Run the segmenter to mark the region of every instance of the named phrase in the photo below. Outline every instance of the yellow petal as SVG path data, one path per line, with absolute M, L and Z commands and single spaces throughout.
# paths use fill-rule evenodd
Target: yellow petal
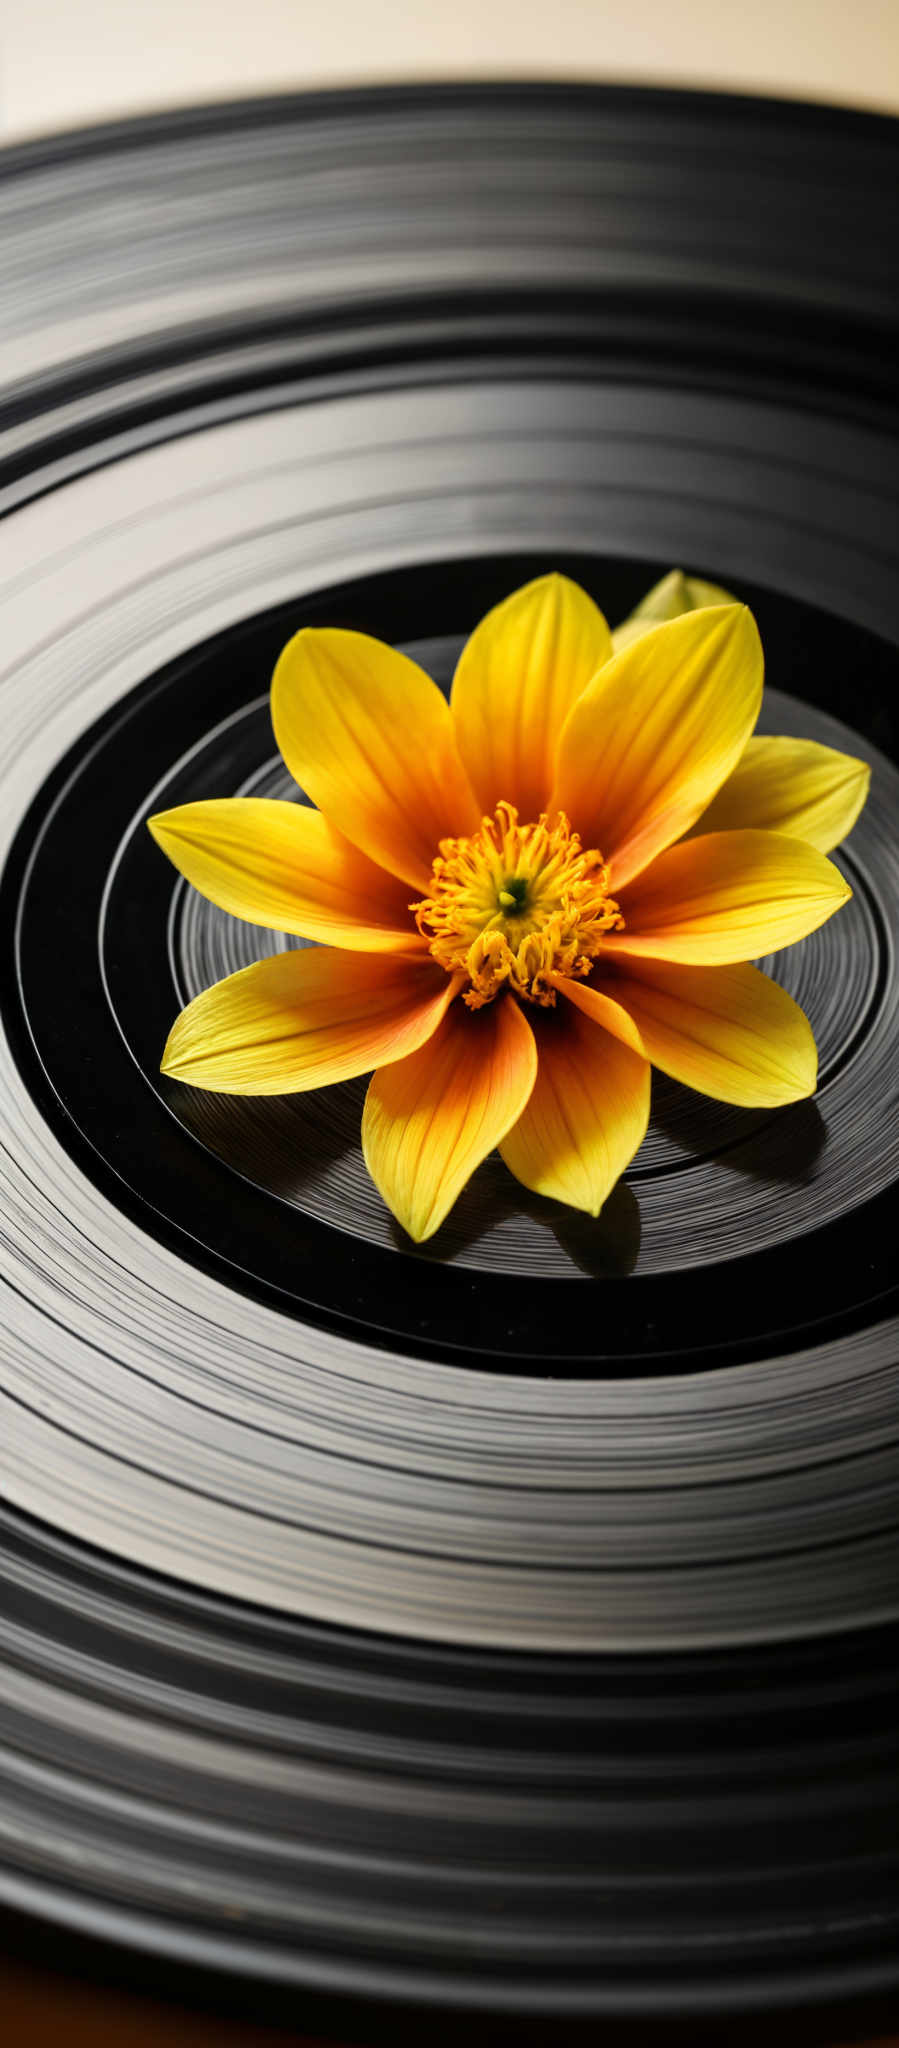
M 835 866 L 816 850 L 798 840 L 760 830 L 710 834 L 670 848 L 620 897 L 626 929 L 606 935 L 602 949 L 615 959 L 636 955 L 708 966 L 750 960 L 793 943 L 821 926 L 853 893 Z
M 407 1060 L 375 1074 L 369 1088 L 362 1123 L 363 1149 L 368 1171 L 393 1214 L 417 1242 L 434 1234 L 478 1164 L 492 1151 L 520 1115 L 534 1083 L 537 1061 L 533 1034 L 515 1000 L 505 994 L 477 1012 L 456 1004 L 430 1042 Z
M 768 829 L 805 841 L 826 853 L 847 837 L 867 798 L 871 770 L 867 763 L 815 742 L 790 737 L 751 737 L 738 764 L 693 829 L 696 834 L 743 828 Z
M 506 1163 L 523 1185 L 595 1216 L 640 1145 L 647 1129 L 650 1099 L 650 1064 L 573 1005 L 559 1003 L 555 1010 L 537 1011 L 535 1025 L 538 1049 L 537 1079 L 525 1111 L 499 1148 Z
M 517 806 L 522 824 L 535 821 L 546 808 L 553 783 L 558 739 L 567 713 L 590 679 L 611 654 L 611 636 L 605 619 L 590 597 L 570 579 L 554 573 L 526 585 L 489 612 L 473 632 L 460 657 L 453 683 L 451 701 L 460 752 L 484 812 L 492 813 L 501 799 Z
M 611 864 L 614 893 L 691 826 L 739 759 L 759 712 L 763 680 L 763 656 L 755 623 L 745 606 L 700 609 L 656 628 L 613 657 L 578 699 L 562 730 L 552 807 L 564 809 L 585 846 L 598 848 Z
M 674 569 L 653 586 L 631 614 L 613 633 L 613 645 L 616 652 L 658 624 L 699 608 L 735 603 L 735 599 L 723 588 L 694 577 L 685 576 L 679 569 Z
M 362 634 L 338 630 L 303 629 L 287 644 L 276 665 L 272 686 L 272 714 L 276 740 L 291 774 L 333 825 L 377 863 L 421 892 L 426 891 L 440 838 L 476 831 L 481 817 L 458 754 L 449 707 L 438 687 L 416 664 L 391 647 Z
M 564 996 L 586 1015 L 643 1058 L 649 1057 L 635 1019 L 617 998 L 617 979 L 613 982 L 610 974 L 603 986 L 598 986 L 595 980 L 581 981 L 552 973 L 547 977 Z
M 615 973 L 607 992 L 630 1014 L 651 1062 L 674 1079 L 716 1099 L 741 1106 L 767 1108 L 805 1098 L 814 1092 L 817 1075 L 817 1053 L 809 1021 L 790 995 L 752 965 L 700 967 L 640 960 Z
M 148 822 L 153 837 L 185 878 L 211 901 L 232 914 L 260 926 L 360 950 L 419 950 L 422 945 L 409 910 L 410 887 L 372 863 L 317 811 L 293 802 L 238 798 L 194 802 L 153 816 Z
M 263 1096 L 302 1091 L 353 1077 L 411 1053 L 434 1033 L 460 985 L 429 960 L 369 955 L 316 947 L 281 954 L 247 967 L 200 994 L 181 1013 L 170 1032 L 161 1070 L 183 1082 L 217 1092 Z

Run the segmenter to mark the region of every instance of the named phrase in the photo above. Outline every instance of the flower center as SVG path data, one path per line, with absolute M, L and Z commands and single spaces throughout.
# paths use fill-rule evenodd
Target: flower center
M 493 817 L 485 817 L 478 832 L 466 838 L 442 840 L 433 864 L 431 893 L 412 907 L 419 931 L 428 939 L 432 954 L 449 973 L 467 972 L 470 982 L 463 999 L 471 1008 L 480 1008 L 507 987 L 519 996 L 546 1007 L 557 1002 L 553 976 L 586 977 L 600 949 L 605 932 L 624 928 L 618 905 L 609 895 L 609 869 L 596 849 L 586 851 L 562 812 L 550 828 L 545 813 L 537 823 L 521 826 L 514 806 L 501 801 Z

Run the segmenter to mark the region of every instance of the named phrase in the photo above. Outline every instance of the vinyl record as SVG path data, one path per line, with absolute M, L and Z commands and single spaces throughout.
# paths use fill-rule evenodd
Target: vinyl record
M 784 104 L 617 90 L 455 87 L 258 102 L 134 123 L 8 151 L 0 169 L 2 621 L 0 1187 L 0 1901 L 256 1982 L 530 2017 L 729 2013 L 899 1990 L 899 1429 L 895 1329 L 899 643 L 899 143 L 890 121 Z M 598 1222 L 528 1194 L 491 1158 L 433 1241 L 416 1249 L 389 1218 L 361 1163 L 361 1083 L 281 1100 L 227 1100 L 165 1082 L 158 1061 L 174 1012 L 203 986 L 290 940 L 237 923 L 180 884 L 144 829 L 152 811 L 205 795 L 289 793 L 267 712 L 273 659 L 302 623 L 352 626 L 401 645 L 447 686 L 460 644 L 489 605 L 547 567 L 574 574 L 616 622 L 672 564 L 727 585 L 753 606 L 767 655 L 766 730 L 821 739 L 873 762 L 872 796 L 839 861 L 854 891 L 841 917 L 767 965 L 810 1014 L 822 1058 L 816 1098 L 770 1114 L 721 1106 L 655 1076 L 651 1131 Z

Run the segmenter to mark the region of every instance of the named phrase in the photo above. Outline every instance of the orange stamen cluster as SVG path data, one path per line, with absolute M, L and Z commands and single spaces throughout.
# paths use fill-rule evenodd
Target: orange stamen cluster
M 449 973 L 466 972 L 470 981 L 463 1000 L 474 1010 L 493 1000 L 505 988 L 533 1003 L 551 1007 L 556 1001 L 555 977 L 585 978 L 600 950 L 605 932 L 624 928 L 617 903 L 609 896 L 609 870 L 598 851 L 585 850 L 564 813 L 558 812 L 551 827 L 545 814 L 534 824 L 520 826 L 516 807 L 501 801 L 493 817 L 485 817 L 478 832 L 466 838 L 442 840 L 434 863 L 431 894 L 411 907 L 419 930 L 428 940 L 432 954 Z

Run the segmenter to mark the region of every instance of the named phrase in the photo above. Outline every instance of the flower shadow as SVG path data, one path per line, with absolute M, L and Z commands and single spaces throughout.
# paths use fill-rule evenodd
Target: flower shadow
M 320 1183 L 359 1149 L 359 1124 L 365 1084 L 351 1083 L 319 1094 L 290 1097 L 227 1097 L 182 1087 L 170 1103 L 187 1129 L 225 1165 L 276 1198 L 297 1205 L 315 1182 Z
M 496 1153 L 483 1163 L 432 1240 L 417 1246 L 382 1205 L 366 1174 L 358 1134 L 367 1082 L 365 1078 L 293 1097 L 227 1097 L 179 1086 L 168 1105 L 195 1138 L 239 1176 L 297 1209 L 358 1232 L 364 1210 L 377 1212 L 370 1238 L 415 1257 L 446 1265 L 466 1263 L 466 1256 L 482 1245 L 479 1267 L 494 1263 L 486 1246 L 493 1240 L 497 1273 L 513 1270 L 547 1269 L 547 1230 L 555 1237 L 557 1250 L 551 1261 L 552 1276 L 560 1275 L 559 1252 L 586 1276 L 608 1278 L 631 1273 L 637 1262 L 641 1238 L 639 1204 L 630 1186 L 620 1181 L 596 1219 L 528 1191 L 515 1180 Z
M 518 1226 L 519 1254 L 521 1229 L 531 1223 L 551 1230 L 561 1251 L 585 1276 L 600 1278 L 626 1277 L 636 1266 L 641 1244 L 640 1204 L 632 1188 L 623 1179 L 614 1188 L 597 1219 L 536 1194 L 519 1185 L 497 1159 L 484 1163 L 492 1181 L 487 1194 L 474 1178 L 439 1231 L 423 1244 L 415 1245 L 392 1217 L 389 1232 L 396 1249 L 441 1264 L 456 1263 L 488 1237 L 500 1232 L 504 1224 Z M 497 1248 L 497 1271 L 503 1267 L 502 1250 Z
M 827 1142 L 827 1125 L 817 1101 L 809 1099 L 769 1111 L 734 1108 L 668 1083 L 667 1088 L 656 1089 L 653 1107 L 652 1127 L 682 1150 L 685 1164 L 714 1160 L 765 1183 L 800 1186 L 812 1179 Z

